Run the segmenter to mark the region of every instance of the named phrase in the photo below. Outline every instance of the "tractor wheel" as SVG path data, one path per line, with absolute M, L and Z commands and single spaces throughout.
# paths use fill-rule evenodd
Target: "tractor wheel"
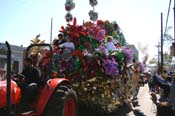
M 60 85 L 53 94 L 53 95 L 49 101 L 42 115 L 43 116 L 76 116 L 78 115 L 78 111 L 77 98 L 75 93 L 69 86 L 65 85 Z

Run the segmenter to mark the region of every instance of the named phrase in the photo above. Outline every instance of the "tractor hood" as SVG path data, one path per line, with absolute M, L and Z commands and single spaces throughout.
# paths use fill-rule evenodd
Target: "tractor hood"
M 11 104 L 16 104 L 20 102 L 21 95 L 21 91 L 19 87 L 16 83 L 17 82 L 11 81 Z M 6 106 L 6 102 L 7 92 L 7 82 L 5 79 L 4 81 L 0 81 L 0 108 L 2 108 Z

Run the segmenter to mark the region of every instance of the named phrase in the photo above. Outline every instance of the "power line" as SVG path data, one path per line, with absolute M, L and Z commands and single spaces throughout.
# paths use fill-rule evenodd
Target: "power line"
M 164 34 L 166 34 L 168 22 L 170 9 L 171 5 L 171 0 L 169 2 L 169 6 L 167 16 L 166 23 L 165 30 Z

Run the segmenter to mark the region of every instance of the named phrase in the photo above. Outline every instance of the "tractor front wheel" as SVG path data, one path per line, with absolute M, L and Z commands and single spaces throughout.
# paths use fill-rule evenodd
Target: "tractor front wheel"
M 60 85 L 53 94 L 53 95 L 49 101 L 44 111 L 42 116 L 77 116 L 78 114 L 77 98 L 75 93 L 69 86 L 65 85 Z

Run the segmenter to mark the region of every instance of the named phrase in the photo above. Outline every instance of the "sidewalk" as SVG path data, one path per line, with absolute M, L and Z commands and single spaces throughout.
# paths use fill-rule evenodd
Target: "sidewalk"
M 148 84 L 145 84 L 142 88 L 141 86 L 138 94 L 138 98 L 137 96 L 138 100 L 138 106 L 134 108 L 140 111 L 146 116 L 156 116 L 156 114 L 157 110 L 155 105 L 150 98 L 151 97 L 150 94 Z M 134 112 L 131 112 L 126 115 L 128 116 L 137 116 L 137 115 L 133 113 Z M 139 114 L 138 116 L 141 116 Z

